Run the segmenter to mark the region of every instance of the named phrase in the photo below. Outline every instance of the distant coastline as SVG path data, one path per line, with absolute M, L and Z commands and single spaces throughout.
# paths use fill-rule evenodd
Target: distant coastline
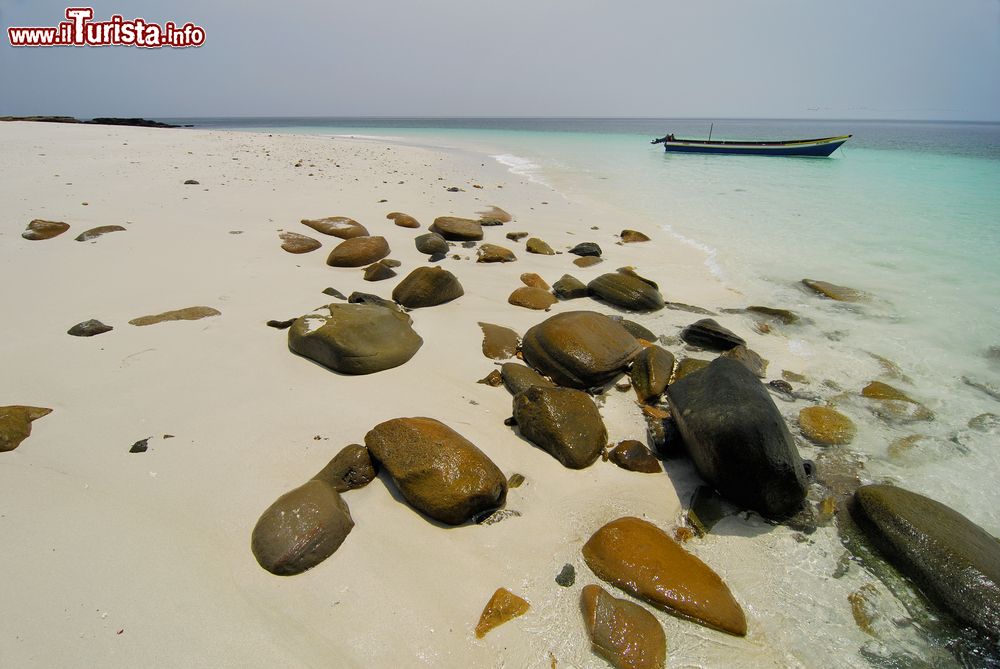
M 141 118 L 100 117 L 87 120 L 83 120 L 68 116 L 1 116 L 0 120 L 9 122 L 16 121 L 60 123 L 73 124 L 84 124 L 145 127 L 156 128 L 167 128 L 190 127 L 172 124 Z

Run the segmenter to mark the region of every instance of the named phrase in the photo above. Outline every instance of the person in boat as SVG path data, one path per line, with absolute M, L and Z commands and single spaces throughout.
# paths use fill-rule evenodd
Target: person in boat
M 675 140 L 674 134 L 672 133 L 671 133 L 666 136 L 665 140 L 671 142 Z

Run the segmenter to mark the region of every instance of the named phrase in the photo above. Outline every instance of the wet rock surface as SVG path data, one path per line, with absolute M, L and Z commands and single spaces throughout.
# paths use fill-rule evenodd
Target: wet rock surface
M 656 345 L 652 345 L 642 349 L 633 362 L 630 371 L 631 383 L 641 403 L 655 403 L 667 387 L 674 369 L 675 359 L 672 353 Z
M 477 638 L 482 638 L 491 630 L 507 622 L 528 612 L 530 608 L 529 603 L 505 588 L 498 588 L 484 608 L 476 627 L 475 634 Z
M 502 263 L 513 262 L 517 260 L 516 256 L 511 250 L 496 244 L 485 243 L 481 245 L 477 251 L 477 262 L 482 263 Z
M 129 323 L 135 326 L 146 326 L 168 321 L 187 320 L 185 321 L 198 320 L 209 317 L 219 316 L 222 313 L 213 308 L 204 306 L 195 306 L 182 309 L 169 311 L 151 315 L 144 316 L 130 320 Z
M 713 319 L 707 318 L 695 322 L 683 329 L 680 335 L 685 342 L 693 346 L 714 351 L 727 351 L 738 346 L 746 346 L 745 340 L 721 325 Z
M 769 363 L 758 354 L 744 345 L 739 345 L 723 352 L 722 356 L 736 360 L 740 362 L 757 377 L 763 379 L 766 375 L 766 371 Z
M 607 432 L 597 407 L 589 396 L 581 391 L 567 388 L 550 388 L 534 385 L 515 396 L 513 402 L 513 414 L 522 436 L 547 452 L 568 468 L 579 469 L 589 466 L 599 457 L 607 443 Z
M 641 606 L 625 599 L 616 598 L 598 585 L 587 585 L 581 591 L 581 605 L 585 624 L 593 651 L 605 659 L 616 669 L 664 669 L 666 662 L 667 641 L 663 629 L 656 617 Z
M 482 353 L 488 358 L 496 360 L 508 359 L 514 356 L 520 342 L 519 334 L 509 328 L 482 322 L 478 323 L 483 332 Z
M 91 337 L 111 331 L 113 327 L 105 324 L 95 319 L 91 319 L 77 324 L 71 327 L 67 332 L 68 335 L 79 337 Z
M 65 232 L 70 228 L 69 224 L 62 222 L 51 221 L 40 219 L 35 219 L 30 221 L 26 229 L 21 236 L 25 239 L 34 241 L 51 239 Z
M 514 290 L 508 297 L 508 303 L 512 305 L 535 310 L 543 310 L 547 309 L 557 302 L 555 296 L 550 292 L 544 289 L 526 286 L 522 286 Z
M 602 262 L 602 258 L 595 256 L 587 256 L 583 257 L 579 257 L 573 260 L 573 264 L 581 268 L 587 268 L 593 266 Z
M 542 289 L 547 291 L 552 289 L 538 273 L 524 273 L 519 276 L 525 286 Z
M 608 453 L 609 460 L 623 469 L 644 473 L 658 473 L 663 471 L 659 461 L 644 444 L 636 440 L 623 440 Z
M 530 237 L 526 243 L 526 251 L 533 254 L 546 255 L 555 255 L 555 252 L 548 243 L 541 239 L 536 237 Z
M 516 395 L 533 386 L 539 386 L 547 388 L 553 388 L 557 386 L 547 379 L 546 379 L 533 369 L 522 364 L 514 363 L 504 363 L 501 367 L 501 375 L 503 384 L 512 395 Z
M 822 281 L 810 279 L 802 279 L 801 283 L 806 287 L 815 293 L 827 298 L 837 301 L 852 302 L 859 302 L 866 299 L 866 294 L 859 290 Z
M 483 230 L 480 222 L 476 220 L 456 217 L 445 216 L 436 218 L 434 222 L 428 229 L 432 232 L 436 232 L 449 241 L 478 241 L 483 239 Z
M 374 479 L 378 472 L 378 468 L 372 460 L 366 447 L 358 444 L 352 444 L 345 447 L 318 473 L 312 478 L 328 483 L 339 493 L 364 487 Z
M 325 264 L 335 267 L 362 267 L 376 262 L 389 255 L 390 249 L 388 244 L 384 237 L 376 236 L 359 236 L 346 239 L 335 247 L 330 253 Z
M 660 309 L 664 306 L 664 300 L 658 289 L 654 286 L 637 276 L 616 272 L 604 274 L 591 281 L 588 285 L 588 289 L 591 295 L 596 298 L 627 310 L 643 312 L 654 311 Z
M 103 226 L 100 226 L 86 230 L 75 238 L 76 241 L 84 242 L 94 240 L 106 234 L 122 231 L 126 231 L 125 227 L 118 225 L 107 225 Z
M 816 444 L 829 446 L 836 445 L 845 445 L 851 443 L 856 433 L 856 425 L 846 416 L 829 406 L 813 406 L 801 409 L 798 418 L 800 427 L 804 436 Z
M 278 237 L 282 240 L 281 248 L 287 252 L 294 254 L 301 254 L 310 252 L 319 249 L 322 245 L 319 241 L 307 236 L 292 232 L 281 232 Z
M 568 274 L 563 276 L 553 284 L 552 290 L 558 299 L 565 300 L 584 298 L 589 296 L 589 291 L 586 285 L 578 279 Z
M 349 239 L 369 235 L 368 230 L 362 225 L 356 221 L 350 218 L 341 216 L 332 216 L 319 219 L 302 219 L 301 223 L 321 233 L 344 239 Z
M 406 276 L 394 289 L 392 295 L 393 300 L 407 308 L 418 308 L 434 306 L 446 303 L 464 295 L 464 289 L 454 274 L 439 267 L 419 267 Z
M 52 412 L 52 409 L 40 407 L 17 405 L 0 407 L 0 452 L 6 452 L 16 449 L 31 433 L 31 423 L 36 420 L 45 416 Z

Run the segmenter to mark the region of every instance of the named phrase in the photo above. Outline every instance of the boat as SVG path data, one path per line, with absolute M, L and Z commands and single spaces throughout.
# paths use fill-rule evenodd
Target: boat
M 666 152 L 687 153 L 746 155 L 828 157 L 853 135 L 800 140 L 762 141 L 680 139 L 668 134 L 667 136 L 652 140 L 651 144 L 663 144 Z

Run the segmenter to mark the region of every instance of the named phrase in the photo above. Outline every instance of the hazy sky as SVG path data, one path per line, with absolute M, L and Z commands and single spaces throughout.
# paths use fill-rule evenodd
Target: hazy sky
M 6 35 L 7 26 L 55 26 L 68 4 L 49 0 L 0 0 L 0 115 L 61 114 L 80 116 L 438 116 L 593 116 L 849 118 L 1000 120 L 1000 0 L 491 0 L 313 0 L 274 2 L 251 0 L 102 0 L 94 6 L 96 20 L 115 14 L 157 22 L 195 23 L 206 28 L 206 45 L 193 49 L 85 48 L 11 48 Z

